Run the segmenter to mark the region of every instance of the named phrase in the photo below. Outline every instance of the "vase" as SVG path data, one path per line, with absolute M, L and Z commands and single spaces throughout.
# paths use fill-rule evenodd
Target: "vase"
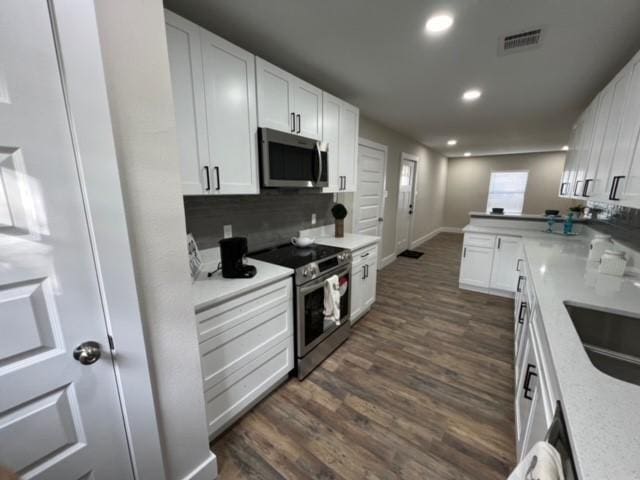
M 335 219 L 335 237 L 340 238 L 344 237 L 344 219 Z

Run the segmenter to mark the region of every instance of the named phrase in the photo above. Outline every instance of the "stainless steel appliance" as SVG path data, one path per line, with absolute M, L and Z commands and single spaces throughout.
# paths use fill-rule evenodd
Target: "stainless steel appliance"
M 578 480 L 572 449 L 567 430 L 561 403 L 557 401 L 554 417 L 546 435 L 545 440 L 557 450 L 560 456 L 565 480 Z
M 347 250 L 331 246 L 315 245 L 305 248 L 299 248 L 292 245 L 286 245 L 252 254 L 252 258 L 294 269 L 295 299 L 295 340 L 297 376 L 301 380 L 307 375 L 341 344 L 347 339 L 350 333 L 351 268 L 351 253 Z M 340 319 L 337 323 L 324 317 L 324 280 L 336 274 L 341 282 Z
M 266 128 L 260 128 L 258 132 L 262 186 L 270 187 L 316 188 L 328 186 L 328 163 L 327 148 L 323 148 L 321 142 L 297 135 Z

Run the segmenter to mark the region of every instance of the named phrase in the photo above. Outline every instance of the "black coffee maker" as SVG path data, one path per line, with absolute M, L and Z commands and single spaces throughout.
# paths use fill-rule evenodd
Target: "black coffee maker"
M 247 237 L 230 237 L 219 241 L 220 248 L 222 275 L 225 278 L 250 278 L 256 275 L 256 268 L 250 265 L 244 264 L 244 259 L 248 251 Z

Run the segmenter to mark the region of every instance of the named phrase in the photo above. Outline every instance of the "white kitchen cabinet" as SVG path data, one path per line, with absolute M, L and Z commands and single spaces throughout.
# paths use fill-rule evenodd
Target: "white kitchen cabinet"
M 498 236 L 497 238 L 494 256 L 492 265 L 490 287 L 494 289 L 503 290 L 509 292 L 514 292 L 516 288 L 517 276 L 516 268 L 521 249 L 522 241 L 520 237 L 504 236 Z
M 356 185 L 358 136 L 359 130 L 359 109 L 323 91 L 323 134 L 322 139 L 328 150 L 329 174 L 329 186 L 322 191 L 329 193 L 336 192 L 355 191 Z
M 371 307 L 375 301 L 376 295 L 377 267 L 377 244 L 357 250 L 352 253 L 351 292 L 351 303 L 350 320 L 352 324 L 361 318 Z
M 594 164 L 591 157 L 591 152 L 593 144 L 593 132 L 597 117 L 600 97 L 597 97 L 591 104 L 584 113 L 580 133 L 580 137 L 577 145 L 576 160 L 576 174 L 573 183 L 569 192 L 573 197 L 580 197 L 584 196 L 586 186 L 589 184 L 585 180 L 592 177 L 591 171 Z
M 210 177 L 209 181 L 211 192 L 218 194 L 259 194 L 259 179 L 257 153 L 257 121 L 254 55 L 201 28 L 201 38 L 209 151 Z
M 223 302 L 214 305 L 196 313 L 203 380 L 206 413 L 210 438 L 218 434 L 270 389 L 275 387 L 293 368 L 293 285 L 291 279 L 287 278 Z
M 462 256 L 459 281 L 461 285 L 483 288 L 487 288 L 490 286 L 491 274 L 494 252 L 494 248 L 479 247 L 468 245 L 463 245 L 463 249 Z
M 531 336 L 527 335 L 525 343 L 522 352 L 524 359 L 522 363 L 522 370 L 520 373 L 516 391 L 515 402 L 516 432 L 516 447 L 518 459 L 522 454 L 522 449 L 525 440 L 528 427 L 530 423 L 529 419 L 532 407 L 533 398 L 537 391 L 538 377 L 536 361 L 532 343 Z
M 257 120 L 255 82 L 255 61 L 253 55 L 169 11 L 165 11 L 168 50 L 175 110 L 183 189 L 183 194 L 254 194 L 259 192 L 257 150 Z
M 209 167 L 209 160 L 202 64 L 202 53 L 200 45 L 200 27 L 165 9 L 166 31 L 169 61 L 176 121 L 177 135 L 181 169 L 182 189 L 184 195 L 203 194 L 207 185 L 205 166 Z
M 322 140 L 322 91 L 316 87 L 300 79 L 280 68 L 256 56 L 257 101 L 258 109 L 258 126 L 297 134 L 318 140 Z

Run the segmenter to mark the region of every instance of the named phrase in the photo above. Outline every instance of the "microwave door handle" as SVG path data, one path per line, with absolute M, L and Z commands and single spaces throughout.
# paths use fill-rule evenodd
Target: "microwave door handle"
M 322 176 L 322 159 L 320 147 L 320 142 L 316 142 L 316 146 L 318 159 L 318 174 L 316 182 L 317 185 L 319 183 Z

